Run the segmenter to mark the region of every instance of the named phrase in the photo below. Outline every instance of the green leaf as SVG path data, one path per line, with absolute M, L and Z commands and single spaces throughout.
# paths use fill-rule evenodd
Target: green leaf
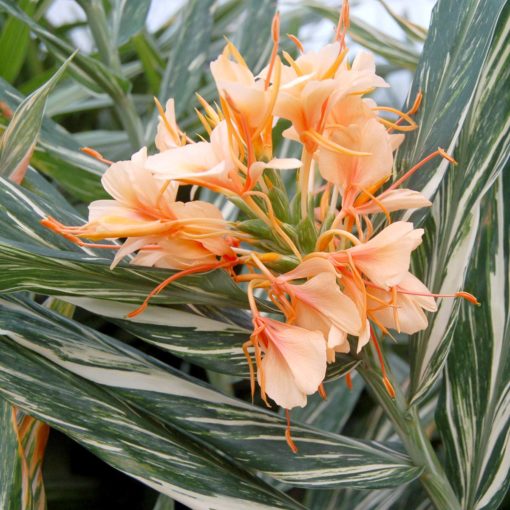
M 105 193 L 100 183 L 100 176 L 104 173 L 105 165 L 81 152 L 79 144 L 62 128 L 49 119 L 43 118 L 40 133 L 31 162 L 37 169 L 55 179 L 61 187 L 73 195 L 87 202 L 104 197 Z M 0 78 L 0 101 L 4 102 L 13 110 L 17 109 L 24 100 L 23 96 L 6 82 Z M 57 90 L 50 97 L 57 95 Z
M 132 37 L 143 29 L 150 5 L 150 0 L 139 0 L 135 2 L 127 0 L 112 0 L 111 23 L 111 35 L 117 46 L 124 44 Z
M 427 35 L 427 29 L 424 28 L 412 22 L 403 16 L 401 16 L 394 11 L 388 4 L 385 0 L 378 0 L 382 5 L 386 11 L 399 26 L 410 39 L 419 42 L 425 42 Z
M 160 492 L 194 508 L 222 508 L 234 510 L 258 504 L 261 509 L 279 508 L 296 509 L 300 506 L 256 477 L 242 470 L 234 463 L 219 455 L 206 445 L 191 438 L 177 429 L 148 418 L 103 388 L 57 366 L 2 336 L 2 348 L 0 354 L 0 394 L 11 402 L 48 423 L 71 437 L 111 465 Z M 76 412 L 76 402 L 80 402 L 80 412 Z M 23 342 L 23 338 L 18 336 L 18 340 Z
M 71 65 L 70 70 L 76 79 L 92 90 L 98 92 L 107 92 L 110 96 L 115 98 L 122 97 L 126 91 L 130 90 L 130 85 L 129 81 L 111 70 L 99 61 L 93 58 L 82 54 L 78 54 Z M 18 7 L 13 1 L 5 0 L 0 0 L 0 9 L 19 20 L 29 27 L 31 31 L 39 37 L 56 57 L 61 60 L 66 60 L 74 51 L 73 47 L 68 43 L 40 25 Z
M 501 17 L 496 35 L 491 45 L 485 63 L 481 68 L 477 86 L 472 93 L 473 99 L 471 107 L 463 113 L 464 120 L 455 155 L 459 165 L 448 170 L 442 162 L 426 189 L 439 186 L 430 217 L 425 226 L 427 232 L 424 249 L 420 251 L 417 262 L 418 276 L 422 277 L 433 293 L 450 294 L 464 289 L 471 291 L 465 284 L 466 270 L 473 252 L 476 233 L 479 226 L 479 210 L 487 191 L 504 168 L 510 156 L 510 91 L 506 85 L 510 79 L 510 58 L 505 50 L 510 32 L 509 6 Z M 412 338 L 412 376 L 411 393 L 413 401 L 422 398 L 438 377 L 448 354 L 460 302 L 452 299 L 444 299 L 439 303 L 438 312 L 431 317 L 429 327 Z M 435 119 L 436 130 L 441 131 L 446 119 Z M 449 2 L 439 3 L 438 20 L 442 23 L 441 11 Z M 480 15 L 485 18 L 485 8 L 480 5 Z M 427 117 L 422 120 L 425 124 L 431 120 Z M 431 33 L 435 33 L 434 24 Z
M 0 509 L 7 510 L 46 508 L 46 500 L 42 474 L 42 462 L 49 431 L 47 425 L 25 414 L 2 398 L 0 400 Z
M 273 43 L 271 35 L 271 23 L 276 11 L 276 0 L 251 0 L 244 2 L 245 6 L 243 14 L 243 19 L 239 27 L 234 36 L 234 41 L 243 57 L 250 68 L 256 73 L 260 71 L 268 62 Z
M 20 72 L 29 44 L 29 30 L 24 24 L 14 17 L 9 17 L 2 27 L 2 32 L 0 36 L 0 76 L 9 82 L 13 82 Z M 18 5 L 22 10 L 30 14 L 34 12 L 37 2 L 33 0 L 21 0 Z
M 74 53 L 46 83 L 35 91 L 23 101 L 15 112 L 1 140 L 0 175 L 15 180 L 21 181 L 28 165 L 37 140 L 42 123 L 47 96 L 60 79 L 75 55 Z
M 347 486 L 365 488 L 398 486 L 419 476 L 421 468 L 411 466 L 406 456 L 388 446 L 373 442 L 358 441 L 296 424 L 292 430 L 293 437 L 300 450 L 298 455 L 293 454 L 285 443 L 284 434 L 286 424 L 284 419 L 268 411 L 218 393 L 205 385 L 116 340 L 54 313 L 37 304 L 18 297 L 2 299 L 0 314 L 0 329 L 19 346 L 23 352 L 32 351 L 59 366 L 58 373 L 71 372 L 92 383 L 98 392 L 104 389 L 130 405 L 175 429 L 197 438 L 248 468 L 255 469 L 281 481 L 302 487 L 328 486 L 333 487 Z M 8 342 L 0 351 L 0 362 L 11 371 L 24 374 L 32 372 L 5 358 L 10 346 Z M 62 384 L 53 383 L 59 392 Z M 82 409 L 82 414 L 89 415 L 86 409 Z M 51 385 L 51 379 L 45 377 L 46 382 Z
M 167 65 L 163 75 L 161 86 L 158 96 L 161 103 L 165 104 L 170 97 L 175 98 L 176 112 L 178 117 L 189 110 L 190 103 L 199 84 L 207 59 L 212 27 L 212 11 L 214 7 L 213 0 L 192 0 L 187 2 L 182 12 L 183 19 L 179 25 L 178 33 L 169 57 Z M 147 130 L 146 140 L 152 141 L 155 134 L 158 115 L 155 111 Z
M 309 397 L 306 407 L 302 408 L 297 408 L 293 411 L 292 416 L 297 421 L 329 432 L 340 433 L 351 414 L 359 398 L 364 387 L 363 380 L 357 373 L 353 371 L 352 376 L 353 388 L 349 389 L 344 380 L 330 382 L 325 384 L 325 388 L 327 397 L 324 401 L 318 393 Z
M 451 153 L 456 143 L 474 97 L 474 92 L 488 56 L 489 49 L 499 17 L 506 2 L 495 0 L 460 2 L 452 0 L 439 0 L 434 8 L 428 37 L 413 82 L 405 110 L 412 105 L 418 92 L 422 90 L 423 100 L 416 118 L 419 128 L 407 134 L 406 139 L 397 155 L 396 168 L 402 173 L 440 147 Z M 424 192 L 429 198 L 433 196 L 445 174 L 448 166 L 445 161 L 438 164 L 436 160 L 424 166 L 407 182 L 406 187 Z M 431 176 L 432 169 L 438 170 Z
M 7 510 L 16 510 L 22 507 L 22 488 L 21 465 L 21 458 L 19 454 L 17 436 L 13 424 L 13 406 L 2 398 L 0 400 L 0 428 L 1 432 L 0 437 L 0 508 Z
M 481 306 L 476 308 L 466 303 L 461 305 L 459 321 L 453 335 L 453 342 L 446 367 L 441 400 L 437 408 L 438 426 L 446 446 L 447 472 L 462 503 L 462 508 L 497 509 L 509 487 L 510 451 L 510 407 L 508 403 L 510 392 L 510 319 L 508 313 L 510 306 L 509 282 L 510 268 L 510 205 L 508 201 L 510 190 L 509 165 L 483 201 L 480 226 L 475 245 L 475 255 L 468 269 L 467 283 L 480 300 Z

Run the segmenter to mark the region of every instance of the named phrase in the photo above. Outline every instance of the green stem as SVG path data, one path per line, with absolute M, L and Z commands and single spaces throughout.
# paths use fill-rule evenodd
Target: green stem
M 113 69 L 116 73 L 121 74 L 121 63 L 115 40 L 112 39 L 112 35 L 107 20 L 103 5 L 100 0 L 79 0 L 80 5 L 85 11 L 91 32 L 97 47 L 99 56 L 104 64 Z M 115 111 L 123 127 L 127 133 L 131 145 L 133 150 L 137 150 L 144 145 L 144 138 L 142 126 L 131 94 L 111 94 L 114 102 Z
M 309 184 L 311 167 L 313 158 L 313 154 L 308 151 L 305 147 L 303 147 L 302 158 L 302 166 L 299 173 L 299 180 L 301 195 L 301 216 L 304 220 L 308 215 L 309 197 Z M 313 214 L 311 217 L 313 218 Z
M 414 464 L 424 468 L 420 480 L 437 510 L 462 510 L 459 501 L 449 482 L 441 464 L 421 424 L 416 406 L 408 406 L 405 398 L 397 386 L 392 382 L 396 392 L 396 397 L 392 398 L 388 393 L 384 385 L 380 372 L 376 371 L 369 366 L 366 358 L 358 367 L 358 371 L 368 385 L 377 401 L 383 408 L 394 426 Z

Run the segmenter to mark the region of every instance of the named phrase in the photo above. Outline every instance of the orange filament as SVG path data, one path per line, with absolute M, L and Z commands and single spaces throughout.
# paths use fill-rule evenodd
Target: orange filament
M 272 30 L 271 28 L 273 43 L 273 47 L 268 68 L 268 70 L 264 85 L 266 91 L 268 89 L 270 84 L 272 72 L 274 67 L 277 55 L 279 43 L 280 21 L 280 17 L 279 12 L 276 12 L 272 22 Z
M 66 239 L 82 247 L 97 249 L 111 249 L 115 250 L 120 249 L 121 245 L 108 244 L 104 244 L 88 243 L 83 241 L 78 237 L 70 233 L 63 231 L 66 227 L 51 217 L 48 217 L 40 220 L 40 224 L 65 238 Z
M 350 25 L 349 12 L 349 0 L 343 0 L 343 2 L 335 36 L 335 41 L 339 41 L 341 49 L 345 48 L 345 37 Z
M 333 63 L 328 69 L 321 77 L 322 80 L 329 79 L 334 77 L 344 58 L 347 53 L 347 49 L 345 48 L 341 50 Z
M 410 109 L 405 113 L 410 116 L 416 114 L 420 107 L 423 98 L 423 94 L 421 90 L 419 90 L 415 98 L 415 100 L 413 104 Z M 404 120 L 403 118 L 399 118 L 395 123 L 396 126 L 400 125 L 400 123 Z M 388 130 L 388 133 L 392 133 L 391 132 L 394 128 L 390 127 Z
M 352 391 L 353 388 L 352 377 L 350 372 L 348 372 L 345 377 L 345 380 L 347 388 Z
M 158 111 L 166 129 L 170 135 L 174 140 L 178 140 L 179 138 L 178 133 L 175 132 L 175 131 L 168 120 L 164 110 L 161 104 L 158 99 L 154 96 L 154 101 L 156 105 L 156 107 Z
M 462 298 L 475 305 L 480 306 L 480 303 L 475 296 L 467 292 L 461 291 L 456 293 L 455 292 L 455 297 L 459 297 Z
M 113 162 L 103 157 L 102 154 L 95 150 L 89 147 L 83 147 L 79 149 L 86 154 L 106 164 L 111 165 L 113 164 Z
M 454 158 L 447 154 L 442 148 L 438 148 L 438 149 L 423 159 L 409 170 L 400 178 L 391 185 L 382 195 L 386 192 L 394 189 L 398 187 L 419 169 L 423 166 L 428 162 L 438 156 L 440 156 L 446 159 L 453 164 L 457 164 Z
M 209 136 L 210 136 L 212 132 L 212 128 L 210 124 L 208 119 L 202 114 L 198 108 L 194 108 L 195 112 L 200 122 L 206 131 Z
M 249 371 L 250 377 L 250 386 L 252 403 L 254 402 L 255 388 L 255 373 L 251 356 L 248 350 L 248 346 L 252 344 L 251 339 L 245 342 L 244 342 L 242 346 L 243 352 L 247 360 L 248 364 Z
M 421 293 L 402 289 L 398 287 L 397 292 L 401 294 L 421 296 L 427 297 L 440 298 L 462 298 L 475 305 L 479 306 L 480 304 L 476 297 L 470 293 L 464 291 L 460 291 L 453 294 L 445 294 L 425 293 Z
M 385 365 L 381 349 L 378 341 L 372 326 L 370 326 L 371 339 L 375 347 L 381 368 L 383 382 L 386 389 L 391 398 L 395 398 L 396 394 L 394 389 L 392 385 L 387 376 Z
M 304 53 L 304 48 L 300 40 L 295 36 L 291 34 L 287 34 L 287 36 L 296 46 L 301 53 Z
M 319 395 L 320 395 L 323 400 L 327 400 L 327 394 L 325 389 L 323 383 L 321 383 L 318 388 Z
M 13 114 L 13 112 L 11 108 L 5 102 L 1 101 L 0 102 L 0 113 L 9 119 L 12 118 Z
M 333 152 L 337 152 L 343 154 L 360 157 L 367 156 L 371 156 L 373 153 L 366 152 L 362 152 L 349 149 L 328 139 L 322 135 L 318 132 L 313 130 L 308 130 L 303 132 L 301 136 L 304 140 L 308 139 L 318 145 Z
M 153 289 L 148 295 L 140 307 L 133 311 L 128 313 L 127 317 L 132 318 L 142 313 L 148 306 L 150 299 L 158 294 L 169 285 L 175 281 L 185 276 L 200 272 L 204 272 L 229 266 L 235 265 L 238 261 L 227 261 L 225 262 L 219 262 L 212 264 L 205 264 L 183 270 L 170 276 Z
M 288 409 L 285 409 L 285 412 L 287 424 L 285 434 L 286 441 L 289 447 L 294 454 L 298 453 L 298 449 L 293 440 L 291 435 L 291 431 L 290 414 Z

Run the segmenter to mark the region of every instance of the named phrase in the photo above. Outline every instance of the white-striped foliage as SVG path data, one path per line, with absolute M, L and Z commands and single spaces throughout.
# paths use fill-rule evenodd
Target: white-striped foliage
M 445 160 L 438 164 L 435 172 L 430 175 L 431 163 L 415 174 L 409 187 L 420 189 L 429 197 L 435 197 L 432 211 L 426 222 L 424 246 L 418 251 L 415 268 L 432 292 L 451 294 L 465 288 L 466 269 L 472 256 L 476 233 L 479 226 L 479 208 L 485 194 L 504 167 L 510 156 L 510 104 L 508 84 L 510 72 L 508 1 L 475 1 L 466 3 L 443 0 L 436 6 L 429 36 L 413 88 L 415 93 L 420 87 L 425 92 L 421 116 L 417 119 L 421 127 L 409 137 L 404 148 L 399 154 L 399 164 L 404 170 L 440 146 L 453 150 L 459 165 L 453 167 Z M 444 299 L 439 302 L 438 312 L 430 317 L 429 327 L 412 338 L 411 343 L 412 376 L 411 381 L 411 399 L 414 403 L 423 397 L 440 375 L 449 350 L 459 308 L 459 300 Z M 446 29 L 451 19 L 456 19 L 459 30 Z M 424 219 L 419 214 L 412 217 L 418 222 Z
M 78 375 L 133 407 L 178 430 L 205 442 L 248 468 L 255 469 L 286 483 L 302 487 L 385 487 L 399 485 L 418 477 L 422 469 L 410 465 L 407 457 L 399 451 L 381 443 L 355 440 L 298 424 L 293 425 L 292 433 L 299 450 L 298 456 L 291 452 L 284 439 L 285 420 L 275 414 L 247 403 L 225 396 L 169 367 L 118 341 L 56 314 L 34 303 L 21 298 L 3 298 L 0 311 L 0 330 L 24 350 L 33 352 L 45 358 L 60 370 Z M 37 401 L 38 392 L 31 397 Z
M 475 256 L 469 266 L 467 280 L 480 300 L 482 306 L 475 308 L 465 305 L 461 306 L 459 321 L 453 334 L 454 339 L 447 363 L 442 395 L 438 408 L 438 426 L 446 446 L 448 474 L 452 481 L 461 501 L 463 509 L 484 510 L 496 510 L 509 487 L 510 455 L 510 236 L 510 206 L 508 199 L 510 192 L 510 166 L 506 166 L 506 174 L 499 178 L 482 206 L 481 226 L 476 239 Z

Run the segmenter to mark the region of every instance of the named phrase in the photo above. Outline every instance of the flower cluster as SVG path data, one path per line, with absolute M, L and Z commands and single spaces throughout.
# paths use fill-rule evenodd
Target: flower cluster
M 222 54 L 210 65 L 220 98 L 213 106 L 198 96 L 202 109 L 196 112 L 208 136 L 194 140 L 181 131 L 176 121 L 173 99 L 168 100 L 165 111 L 157 102 L 160 118 L 153 155 L 143 148 L 128 161 L 112 163 L 101 180 L 111 199 L 91 203 L 88 224 L 67 227 L 48 217 L 42 223 L 77 243 L 94 247 L 118 249 L 112 267 L 127 256 L 132 264 L 176 270 L 149 295 L 144 304 L 130 315 L 141 314 L 149 299 L 175 280 L 186 275 L 221 269 L 246 290 L 253 317 L 254 332 L 243 347 L 249 363 L 253 393 L 258 380 L 261 397 L 268 404 L 268 397 L 287 410 L 306 404 L 307 396 L 321 390 L 328 362 L 334 362 L 336 353 L 358 352 L 371 340 L 377 343 L 376 330 L 388 335 L 390 330 L 412 334 L 427 327 L 426 312 L 436 311 L 435 296 L 410 271 L 411 252 L 421 244 L 424 231 L 405 221 L 392 221 L 392 211 L 427 207 L 432 204 L 419 192 L 400 188 L 407 178 L 435 155 L 454 161 L 440 149 L 390 184 L 395 152 L 404 139 L 404 132 L 417 128 L 412 116 L 420 106 L 420 94 L 409 113 L 379 106 L 365 95 L 388 84 L 375 73 L 374 57 L 363 51 L 350 61 L 344 38 L 348 27 L 348 5 L 345 1 L 334 42 L 315 52 L 306 52 L 297 37 L 289 36 L 296 47 L 296 59 L 284 51 L 279 56 L 279 16 L 272 25 L 273 51 L 266 69 L 254 76 L 236 47 L 228 41 Z M 190 184 L 195 195 L 202 187 L 224 196 L 239 208 L 239 221 L 226 221 L 218 207 L 202 200 L 177 201 L 179 187 Z M 272 144 L 284 126 L 282 136 L 301 145 L 301 159 L 274 157 Z M 84 242 L 83 238 L 93 241 L 123 239 L 118 245 Z M 296 183 L 294 197 L 289 197 L 284 181 Z M 259 311 L 261 300 L 280 314 Z

